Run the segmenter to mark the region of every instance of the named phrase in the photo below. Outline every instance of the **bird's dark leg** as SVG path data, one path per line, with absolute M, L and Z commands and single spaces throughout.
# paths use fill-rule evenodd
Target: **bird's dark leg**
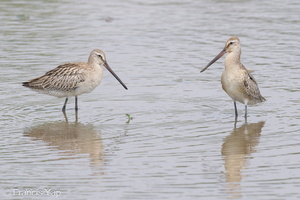
M 236 130 L 237 118 L 239 117 L 235 116 L 234 129 L 235 132 Z
M 234 103 L 235 113 L 235 117 L 239 116 L 238 115 L 237 108 L 235 100 Z
M 63 111 L 64 116 L 66 121 L 66 123 L 68 123 L 68 119 L 65 111 Z
M 75 110 L 75 121 L 77 124 L 78 120 L 78 112 L 79 111 Z
M 66 97 L 64 105 L 62 108 L 62 112 L 64 112 L 65 114 L 66 105 L 68 101 L 68 97 L 67 99 Z
M 78 99 L 76 95 L 75 98 L 75 111 L 78 111 Z
M 62 106 L 62 111 L 64 115 L 66 121 L 68 124 L 68 119 L 65 111 L 67 102 L 68 102 L 68 98 L 66 98 L 65 101 L 63 108 Z
M 245 118 L 247 118 L 247 105 L 245 105 Z
M 78 120 L 78 98 L 79 97 L 75 96 L 75 121 L 77 124 Z

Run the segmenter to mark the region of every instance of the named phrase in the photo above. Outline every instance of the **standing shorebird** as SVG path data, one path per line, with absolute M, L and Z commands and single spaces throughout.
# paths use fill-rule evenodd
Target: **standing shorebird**
M 31 80 L 27 82 L 23 82 L 22 85 L 38 92 L 58 97 L 66 97 L 65 102 L 62 108 L 63 113 L 65 114 L 66 105 L 68 100 L 68 97 L 75 96 L 75 108 L 76 112 L 78 109 L 77 96 L 85 93 L 89 93 L 95 89 L 100 83 L 102 79 L 103 73 L 103 66 L 118 80 L 123 87 L 127 90 L 126 86 L 121 80 L 113 71 L 107 63 L 105 55 L 103 51 L 98 49 L 94 49 L 90 54 L 89 58 L 87 63 L 82 62 L 76 63 L 68 63 L 61 65 L 42 76 Z
M 266 101 L 266 99 L 261 95 L 256 81 L 254 78 L 241 62 L 240 59 L 241 51 L 240 42 L 239 38 L 234 36 L 229 39 L 226 43 L 224 49 L 204 68 L 200 72 L 204 71 L 211 65 L 220 58 L 226 53 L 228 53 L 225 59 L 225 69 L 221 77 L 222 89 L 234 100 L 235 115 L 237 118 L 238 114 L 236 105 L 236 101 L 245 104 L 245 117 L 247 117 L 247 105 L 254 105 L 254 104 Z

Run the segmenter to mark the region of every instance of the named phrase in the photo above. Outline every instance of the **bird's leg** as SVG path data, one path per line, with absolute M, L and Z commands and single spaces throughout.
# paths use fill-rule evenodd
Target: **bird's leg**
M 62 112 L 64 112 L 65 114 L 66 105 L 68 101 L 68 97 L 67 99 L 66 97 L 64 105 L 62 108 Z
M 247 105 L 245 105 L 245 118 L 247 118 Z
M 66 123 L 68 123 L 68 119 L 66 114 L 64 110 L 63 112 L 64 116 L 66 121 Z
M 234 102 L 235 114 L 236 118 L 238 115 L 237 108 L 235 100 Z
M 75 110 L 75 123 L 79 122 L 78 121 L 78 112 L 79 111 Z
M 75 96 L 75 121 L 77 124 L 78 120 L 78 98 L 79 97 Z
M 67 123 L 68 123 L 68 119 L 65 111 L 67 102 L 68 102 L 68 98 L 66 98 L 65 101 L 63 108 L 62 106 L 62 111 L 64 115 L 66 122 Z
M 76 95 L 75 98 L 75 111 L 78 111 L 78 99 Z
M 235 132 L 236 130 L 237 118 L 239 117 L 235 116 L 234 129 Z

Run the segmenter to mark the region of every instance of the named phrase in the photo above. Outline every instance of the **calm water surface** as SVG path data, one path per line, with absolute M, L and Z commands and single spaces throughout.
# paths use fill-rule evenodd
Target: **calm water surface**
M 16 1 L 2 0 L 0 8 L 1 39 L 0 58 L 0 105 L 0 116 L 1 134 L 0 141 L 1 199 L 177 199 L 300 199 L 300 145 L 299 138 L 300 102 L 299 55 L 300 1 L 232 1 L 139 1 L 82 1 L 22 0 Z M 70 99 L 67 109 L 69 123 L 65 122 L 61 110 L 64 100 L 36 93 L 21 86 L 21 82 L 42 75 L 47 71 L 65 62 L 86 61 L 93 48 L 99 48 L 105 51 L 110 65 L 128 87 L 128 92 L 106 71 L 102 84 L 92 92 L 79 97 L 79 119 L 75 124 L 74 99 Z M 249 116 L 246 123 L 242 116 L 235 122 L 232 100 L 221 90 L 220 77 L 223 70 L 223 58 L 203 73 L 198 73 L 223 47 L 227 39 L 235 34 L 241 39 L 243 53 L 242 59 L 245 66 L 252 69 L 266 102 L 248 108 Z M 238 104 L 239 114 L 244 115 L 244 105 Z M 133 118 L 128 124 L 127 113 Z

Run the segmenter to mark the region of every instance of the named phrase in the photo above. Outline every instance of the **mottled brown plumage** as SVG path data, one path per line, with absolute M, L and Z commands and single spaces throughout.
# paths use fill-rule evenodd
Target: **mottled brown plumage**
M 200 71 L 203 72 L 211 65 L 226 53 L 228 53 L 225 59 L 225 69 L 222 74 L 221 81 L 223 90 L 233 99 L 235 108 L 235 115 L 238 116 L 236 105 L 236 101 L 240 102 L 245 104 L 245 117 L 247 117 L 247 105 L 251 105 L 262 102 L 267 100 L 261 95 L 256 81 L 250 73 L 244 66 L 240 61 L 241 50 L 239 38 L 234 36 L 227 41 L 225 46 L 223 50 L 204 68 Z
M 85 81 L 85 77 L 84 70 L 79 66 L 84 66 L 85 63 L 68 63 L 61 65 L 56 68 L 52 70 L 51 70 L 44 75 L 40 77 L 33 79 L 28 82 L 24 82 L 23 85 L 39 92 L 59 97 L 75 96 L 74 93 L 79 83 Z
M 23 82 L 22 85 L 38 92 L 58 97 L 66 97 L 65 103 L 62 110 L 65 111 L 66 104 L 69 96 L 75 96 L 75 109 L 78 110 L 77 101 L 77 96 L 82 94 L 91 92 L 95 87 L 99 85 L 102 79 L 103 71 L 103 66 L 107 68 L 112 74 L 122 85 L 126 90 L 127 88 L 125 85 L 120 79 L 112 70 L 107 63 L 106 58 L 104 52 L 98 49 L 96 49 L 91 52 L 87 63 L 82 62 L 76 63 L 67 63 L 59 66 L 54 69 L 49 71 L 45 75 L 31 80 L 27 82 Z

